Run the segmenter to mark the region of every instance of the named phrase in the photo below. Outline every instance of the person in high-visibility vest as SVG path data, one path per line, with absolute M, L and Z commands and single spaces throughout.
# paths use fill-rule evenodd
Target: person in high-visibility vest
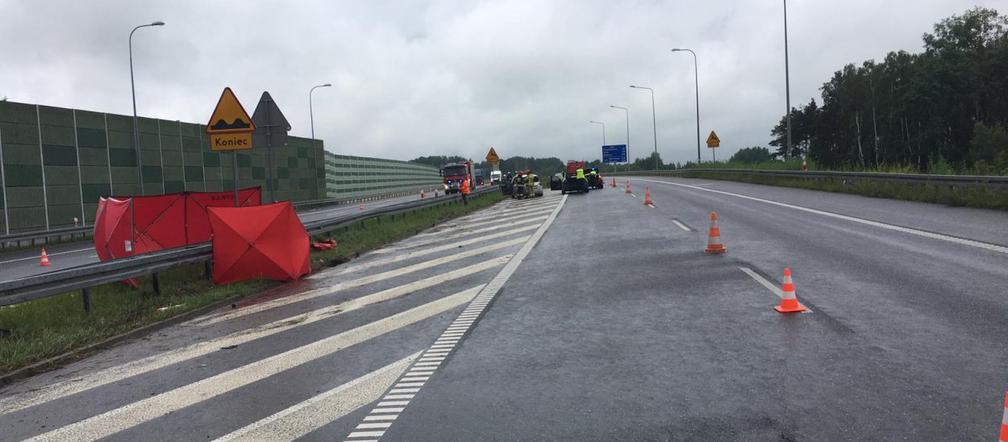
M 467 197 L 470 192 L 470 182 L 468 177 L 463 179 L 463 180 L 460 186 L 460 192 L 463 203 L 466 205 L 468 204 Z

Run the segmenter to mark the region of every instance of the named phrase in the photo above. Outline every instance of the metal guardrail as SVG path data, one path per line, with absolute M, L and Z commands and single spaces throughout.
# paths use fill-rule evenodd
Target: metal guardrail
M 743 169 L 719 169 L 697 168 L 671 170 L 612 172 L 606 174 L 612 176 L 626 176 L 630 175 L 645 176 L 680 176 L 694 173 L 737 174 L 767 176 L 774 176 L 811 179 L 839 179 L 862 180 L 889 181 L 939 185 L 951 185 L 991 187 L 1008 187 L 1008 176 L 947 175 L 911 174 L 868 172 L 810 171 Z
M 175 266 L 210 261 L 212 257 L 212 249 L 209 243 L 189 247 L 164 250 L 152 253 L 103 262 L 87 264 L 4 282 L 0 282 L 0 307 L 80 290 L 84 299 L 85 310 L 90 310 L 90 289 L 102 285 L 153 274 L 155 291 L 159 291 L 158 273 Z M 305 228 L 309 235 L 318 235 L 366 220 L 383 216 L 396 215 L 456 201 L 461 198 L 458 194 L 400 203 L 366 210 L 361 212 L 306 223 Z M 496 186 L 477 188 L 470 197 L 476 197 L 498 191 Z
M 93 233 L 94 225 L 88 226 L 65 227 L 41 231 L 33 231 L 17 233 L 6 235 L 0 235 L 0 250 L 8 244 L 18 244 L 25 241 L 30 241 L 33 246 L 38 239 L 48 244 L 50 238 L 60 238 L 68 236 L 72 239 L 78 236 L 84 238 Z M 293 206 L 298 210 L 313 210 L 325 207 L 348 204 L 357 202 L 370 201 L 407 196 L 415 194 L 414 192 L 399 191 L 372 195 L 341 198 L 324 199 L 295 202 Z

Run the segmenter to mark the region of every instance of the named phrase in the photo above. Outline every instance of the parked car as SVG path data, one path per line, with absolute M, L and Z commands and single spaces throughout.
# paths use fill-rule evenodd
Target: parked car
M 564 178 L 562 173 L 557 173 L 552 175 L 550 181 L 550 191 L 562 190 L 563 182 Z

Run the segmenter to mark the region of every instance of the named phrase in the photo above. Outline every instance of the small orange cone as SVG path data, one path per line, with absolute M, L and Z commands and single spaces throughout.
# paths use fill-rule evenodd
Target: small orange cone
M 626 188 L 625 193 L 627 194 L 631 194 L 632 192 L 630 181 L 628 180 L 626 184 Z
M 43 247 L 41 251 L 40 266 L 45 267 L 47 267 L 51 265 L 46 251 Z
M 646 189 L 644 203 L 645 206 L 649 206 L 652 205 L 652 202 L 650 190 L 649 186 L 646 186 Z
M 613 176 L 611 183 L 611 187 L 616 188 L 617 186 L 617 184 L 615 179 Z
M 795 293 L 794 285 L 791 276 L 791 272 L 789 268 L 784 268 L 784 280 L 782 284 L 782 296 L 780 304 L 774 307 L 779 313 L 788 313 L 803 312 L 808 310 L 798 302 Z
M 709 238 L 708 245 L 704 252 L 711 254 L 722 254 L 726 252 L 726 247 L 721 243 L 720 236 L 720 230 L 717 224 L 717 217 L 716 212 L 712 211 L 710 216 L 711 218 L 711 226 L 709 230 Z
M 1005 397 L 1004 412 L 1000 429 L 999 442 L 1008 442 L 1008 393 L 1007 391 Z

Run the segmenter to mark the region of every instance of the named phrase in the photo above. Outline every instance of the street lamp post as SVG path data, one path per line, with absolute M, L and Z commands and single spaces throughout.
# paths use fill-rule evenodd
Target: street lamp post
M 687 48 L 673 48 L 671 52 L 688 52 L 693 55 L 695 76 L 695 98 L 696 120 L 697 157 L 699 166 L 701 159 L 701 149 L 700 126 L 699 101 L 698 72 L 698 66 L 696 53 L 692 50 Z
M 591 120 L 593 121 L 589 121 L 589 123 L 594 124 L 598 124 L 602 126 L 603 143 L 602 144 L 604 147 L 606 144 L 606 133 L 605 124 L 602 122 Z
M 612 105 L 610 105 L 610 108 L 623 110 L 625 114 L 626 128 L 626 133 L 627 155 L 627 164 L 629 164 L 630 154 L 630 146 L 629 123 L 629 110 L 627 107 Z
M 138 121 L 136 101 L 132 53 L 132 37 L 135 31 L 144 27 L 163 26 L 164 22 L 160 21 L 156 21 L 151 23 L 137 26 L 130 31 L 129 40 L 129 59 L 130 69 L 131 89 L 133 109 L 133 121 L 134 143 L 134 148 L 136 156 L 136 162 L 138 181 L 140 188 L 140 194 L 143 194 L 142 166 L 140 154 L 140 147 L 138 127 Z
M 313 113 L 312 94 L 315 89 L 323 87 L 331 87 L 331 83 L 324 83 L 326 84 L 317 85 L 312 87 L 309 92 L 309 107 L 310 119 L 311 137 L 313 145 L 313 150 L 317 143 L 316 142 L 314 131 Z M 316 198 L 318 198 L 318 175 L 317 170 L 314 174 L 315 176 Z M 323 152 L 323 163 L 322 167 L 324 168 L 325 156 Z
M 633 85 L 628 86 L 631 88 L 648 90 L 651 94 L 652 103 L 653 125 L 654 149 L 655 170 L 658 170 L 659 167 L 658 162 L 657 141 L 656 128 L 656 120 L 654 92 L 653 88 Z
M 784 11 L 784 33 L 785 55 L 785 68 L 786 90 L 786 104 L 787 108 L 786 117 L 786 139 L 785 158 L 787 158 L 791 151 L 792 142 L 791 119 L 790 91 L 789 70 L 788 42 L 787 23 L 787 13 L 786 0 L 783 1 Z

